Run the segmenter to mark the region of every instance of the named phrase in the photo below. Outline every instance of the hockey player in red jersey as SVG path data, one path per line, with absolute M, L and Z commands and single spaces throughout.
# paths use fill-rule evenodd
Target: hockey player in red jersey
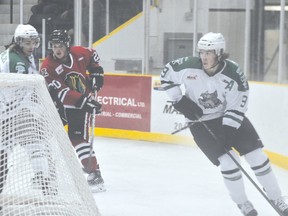
M 102 88 L 104 81 L 104 74 L 103 69 L 99 64 L 99 57 L 97 53 L 94 49 L 85 48 L 80 46 L 70 46 L 70 38 L 66 31 L 67 30 L 54 30 L 50 36 L 48 43 L 48 48 L 52 50 L 52 51 L 42 63 L 40 71 L 45 78 L 49 88 L 51 96 L 56 103 L 58 107 L 57 107 L 63 122 L 68 125 L 68 135 L 83 166 L 83 169 L 89 174 L 87 178 L 88 183 L 91 187 L 92 191 L 104 190 L 104 183 L 94 151 L 91 153 L 89 141 L 89 128 L 91 115 L 95 110 L 97 114 L 101 112 L 101 104 L 96 101 L 92 92 L 92 88 L 96 87 L 96 91 L 98 91 Z M 93 87 L 93 78 L 96 82 Z M 89 74 L 86 73 L 87 70 Z
M 242 157 L 242 154 L 255 174 L 257 179 L 264 189 L 268 200 L 281 215 L 288 216 L 288 206 L 281 196 L 281 191 L 273 172 L 268 158 L 262 149 L 263 145 L 256 131 L 250 121 L 245 115 L 248 106 L 249 90 L 248 82 L 242 71 L 236 63 L 228 59 L 228 55 L 225 51 L 225 40 L 222 34 L 210 32 L 204 35 L 198 42 L 198 47 L 199 57 L 185 57 L 172 61 L 166 65 L 161 75 L 161 85 L 166 91 L 168 95 L 174 102 L 174 107 L 185 116 L 188 122 L 197 121 L 192 124 L 190 129 L 195 141 L 199 147 L 207 157 L 214 165 L 219 166 L 225 184 L 233 201 L 234 201 L 245 216 L 257 216 L 258 214 L 249 200 L 246 195 L 240 167 L 232 158 L 240 162 L 240 157 L 232 148 L 236 149 Z M 185 89 L 185 93 L 182 94 L 181 84 Z

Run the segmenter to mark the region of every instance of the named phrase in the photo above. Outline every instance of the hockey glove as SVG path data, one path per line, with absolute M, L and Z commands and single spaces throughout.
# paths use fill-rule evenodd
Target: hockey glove
M 100 66 L 97 67 L 94 67 L 91 69 L 89 71 L 90 74 L 89 77 L 92 83 L 91 86 L 92 91 L 94 91 L 96 87 L 97 92 L 98 91 L 103 87 L 104 81 L 104 71 L 102 67 Z M 95 79 L 95 83 L 94 84 L 93 79 Z M 95 85 L 97 86 L 94 86 Z
M 83 106 L 81 107 L 83 110 L 92 114 L 95 109 L 95 114 L 97 114 L 101 113 L 101 109 L 102 105 L 91 97 L 92 96 L 87 96 L 89 97 L 84 97 L 82 100 L 84 101 L 82 102 Z
M 183 96 L 179 102 L 173 104 L 174 108 L 180 112 L 187 118 L 191 120 L 198 120 L 203 115 L 203 111 L 202 110 L 196 103 L 189 99 L 185 96 Z
M 50 95 L 54 101 L 57 97 L 58 99 L 57 90 L 56 86 L 51 83 L 48 85 L 48 90 L 50 94 Z

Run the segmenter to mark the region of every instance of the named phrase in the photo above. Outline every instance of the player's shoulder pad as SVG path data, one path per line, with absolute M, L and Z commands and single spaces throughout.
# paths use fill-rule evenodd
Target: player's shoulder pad
M 91 48 L 80 46 L 73 46 L 71 47 L 70 48 L 70 53 L 72 53 L 74 55 L 80 54 L 91 53 L 95 52 L 95 50 Z
M 8 52 L 10 51 L 7 52 L 9 56 L 9 60 L 10 62 L 14 62 L 15 63 L 20 61 L 23 62 L 23 61 L 19 54 L 13 51 Z
M 177 72 L 182 70 L 191 68 L 192 69 L 200 69 L 202 68 L 201 59 L 199 57 L 195 57 L 189 56 L 187 57 L 179 58 L 168 63 L 169 67 L 170 65 L 174 71 Z
M 80 53 L 87 52 L 87 48 L 80 46 L 71 46 L 70 49 L 70 53 L 75 54 Z
M 226 58 L 225 63 L 226 65 L 222 73 L 224 75 L 225 75 L 236 82 L 238 85 L 238 90 L 241 91 L 245 91 L 249 90 L 249 87 L 247 79 L 242 70 L 237 63 L 231 60 L 227 59 Z
M 44 59 L 43 60 L 41 64 L 41 67 L 49 67 L 50 64 L 51 66 L 51 62 L 53 59 L 50 54 Z
M 90 48 L 86 47 L 78 46 L 72 46 L 74 47 L 70 47 L 70 52 L 73 56 L 84 57 L 84 59 L 86 59 L 89 63 L 90 61 L 90 59 L 93 58 L 94 62 L 99 62 L 100 58 L 99 58 L 98 54 L 95 49 Z

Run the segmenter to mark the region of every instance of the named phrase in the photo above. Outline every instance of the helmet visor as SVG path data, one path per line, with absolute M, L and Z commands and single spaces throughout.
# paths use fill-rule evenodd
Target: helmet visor
M 27 48 L 32 46 L 34 48 L 38 48 L 40 44 L 40 38 L 36 36 L 32 36 L 34 37 L 26 37 L 20 38 L 19 37 L 20 41 L 18 41 L 18 43 L 20 47 L 24 47 Z

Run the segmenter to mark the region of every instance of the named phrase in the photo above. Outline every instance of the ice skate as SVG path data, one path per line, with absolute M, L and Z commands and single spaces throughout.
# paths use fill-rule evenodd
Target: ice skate
M 288 206 L 284 201 L 284 200 L 280 198 L 276 200 L 271 200 L 271 201 L 274 205 L 284 216 L 288 216 Z
M 255 211 L 254 207 L 250 201 L 247 201 L 242 204 L 239 204 L 237 205 L 239 209 L 240 209 L 244 216 L 257 216 L 258 214 L 256 210 Z
M 42 172 L 37 172 L 39 173 L 36 173 L 34 178 L 32 178 L 32 187 L 33 189 L 37 189 L 42 190 L 43 195 L 57 195 L 57 190 L 55 185 L 53 183 L 52 185 L 52 180 L 50 178 L 46 178 L 44 177 Z
M 94 171 L 88 175 L 87 179 L 88 185 L 89 185 L 91 190 L 94 193 L 107 191 L 106 190 L 104 186 L 104 181 L 101 175 L 101 174 L 100 170 L 96 170 Z

